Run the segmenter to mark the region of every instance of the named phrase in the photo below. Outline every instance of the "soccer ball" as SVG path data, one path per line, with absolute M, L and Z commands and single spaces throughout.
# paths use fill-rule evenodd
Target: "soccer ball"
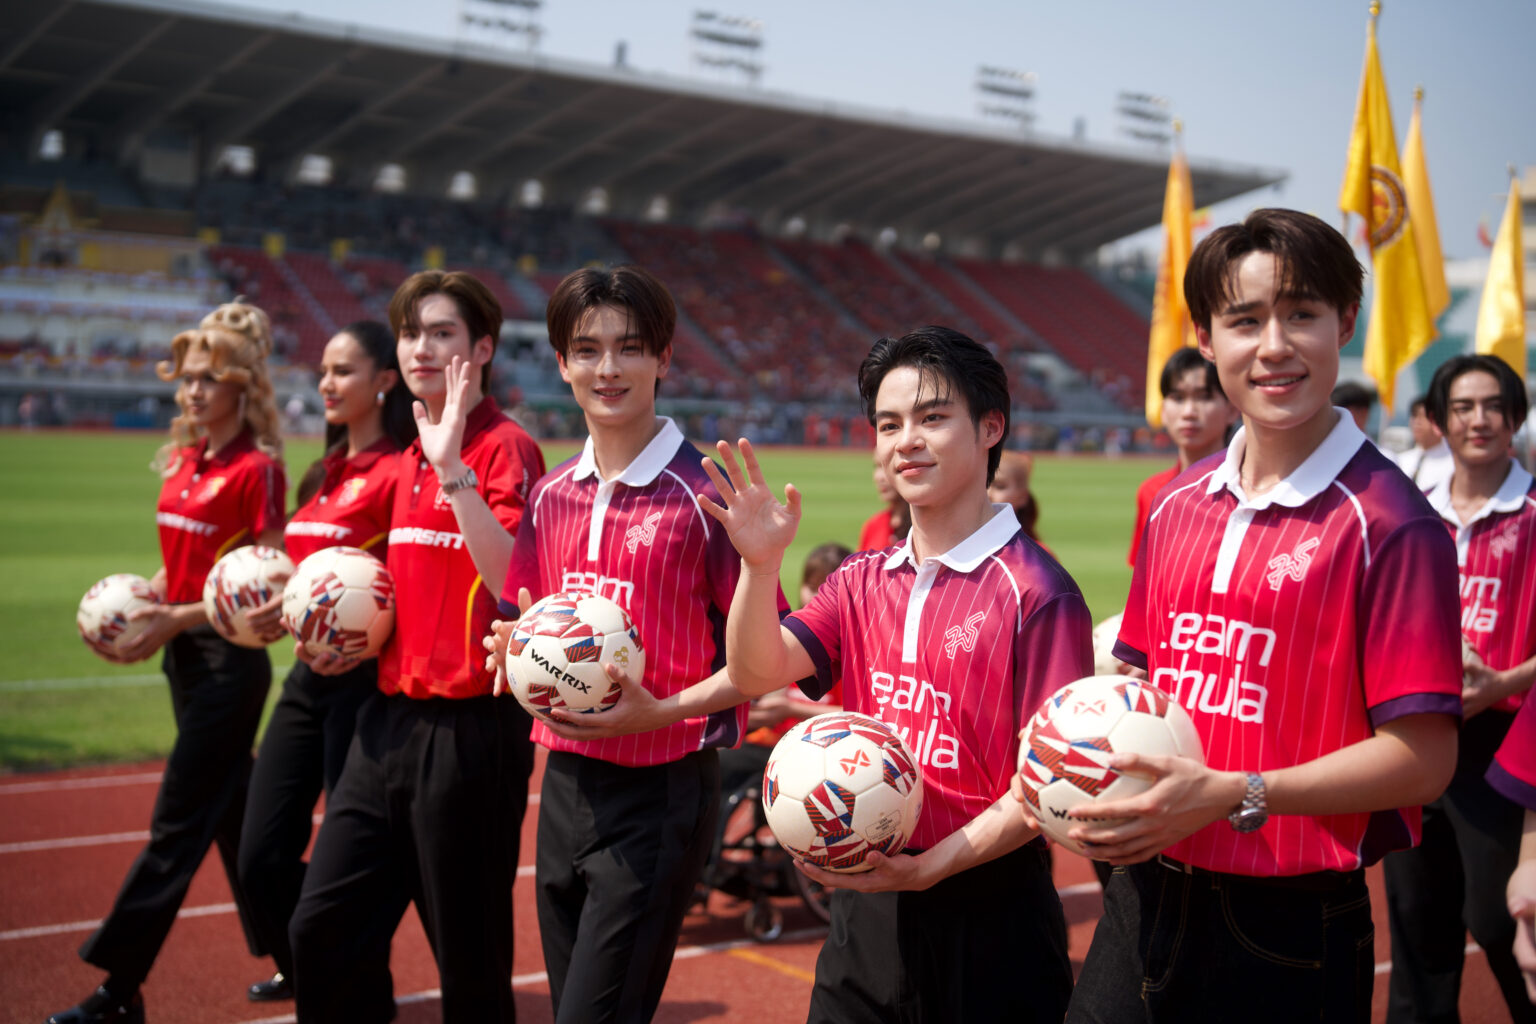
M 218 633 L 238 646 L 259 648 L 267 645 L 247 622 L 248 611 L 269 601 L 280 592 L 295 569 L 287 554 L 278 549 L 257 545 L 237 548 L 217 561 L 206 578 L 203 590 L 203 603 L 208 619 Z
M 608 710 L 618 701 L 622 690 L 604 672 L 604 664 L 616 664 L 633 680 L 641 680 L 645 667 L 645 653 L 629 614 L 612 600 L 593 594 L 555 593 L 536 601 L 516 623 L 508 641 L 504 668 L 514 697 L 534 716 L 549 720 L 549 711 L 556 708 L 579 713 L 594 713 Z
M 1021 743 L 1019 769 L 1026 802 L 1045 834 L 1076 853 L 1092 857 L 1092 852 L 1067 836 L 1067 830 L 1083 820 L 1066 817 L 1072 808 L 1133 796 L 1149 788 L 1153 781 L 1147 776 L 1118 773 L 1106 765 L 1113 753 L 1130 752 L 1147 755 L 1177 755 L 1204 762 L 1202 745 L 1194 724 L 1181 705 L 1150 683 L 1116 675 L 1084 678 L 1064 686 L 1044 702 L 1026 727 Z
M 105 660 L 119 660 L 123 646 L 148 628 L 148 620 L 129 620 L 127 616 L 132 611 L 158 603 L 159 599 L 147 579 L 134 574 L 121 573 L 107 576 L 93 585 L 81 599 L 77 613 L 77 626 L 84 642 Z
M 924 788 L 918 766 L 904 742 L 881 721 L 858 713 L 842 711 L 823 714 L 801 722 L 780 738 L 763 773 L 762 800 L 767 822 L 779 843 L 797 859 L 833 872 L 850 873 L 868 870 L 865 860 L 873 850 L 888 855 L 901 851 L 915 828 L 921 809 Z
M 339 546 L 320 549 L 302 560 L 284 585 L 282 623 L 311 656 L 327 653 L 341 657 L 372 658 L 379 653 L 393 628 L 395 615 L 393 579 L 382 561 L 366 551 L 355 547 Z
M 1117 674 L 1120 662 L 1113 652 L 1122 620 L 1122 613 L 1118 613 L 1105 619 L 1093 628 L 1092 639 L 1094 658 L 1094 670 L 1097 675 L 1108 676 Z

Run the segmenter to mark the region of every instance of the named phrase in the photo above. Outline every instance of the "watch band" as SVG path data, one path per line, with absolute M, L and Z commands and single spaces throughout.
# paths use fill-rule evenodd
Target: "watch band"
M 1266 789 L 1262 775 L 1256 772 L 1248 772 L 1245 776 L 1245 791 L 1243 800 L 1239 808 L 1229 816 L 1229 822 L 1235 830 L 1245 833 L 1255 831 L 1266 823 L 1268 816 L 1266 797 Z
M 445 497 L 450 496 L 459 491 L 474 487 L 478 484 L 478 478 L 475 470 L 471 467 L 462 475 L 456 478 L 441 482 L 440 486 L 442 493 Z

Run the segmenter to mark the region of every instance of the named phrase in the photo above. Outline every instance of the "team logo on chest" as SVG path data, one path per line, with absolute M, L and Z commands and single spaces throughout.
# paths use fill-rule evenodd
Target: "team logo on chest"
M 658 511 L 653 513 L 646 517 L 643 523 L 632 526 L 626 531 L 625 538 L 626 549 L 630 554 L 634 554 L 640 546 L 650 547 L 654 540 L 658 526 L 662 518 L 662 512 Z
M 226 477 L 218 476 L 209 479 L 204 485 L 200 493 L 198 500 L 201 502 L 208 502 L 213 500 L 226 484 Z
M 981 623 L 985 621 L 985 613 L 978 611 L 969 616 L 963 626 L 958 625 L 950 627 L 946 632 L 944 650 L 947 657 L 953 659 L 958 648 L 968 653 L 974 649 Z
M 1501 559 L 1507 554 L 1511 554 L 1517 549 L 1519 541 L 1519 526 L 1517 521 L 1512 520 L 1507 522 L 1501 531 L 1495 536 L 1490 539 L 1489 548 L 1490 552 L 1495 559 Z
M 1277 555 L 1268 562 L 1266 579 L 1273 590 L 1278 591 L 1285 580 L 1290 579 L 1299 583 L 1303 580 L 1312 560 L 1312 556 L 1320 545 L 1320 539 L 1315 537 L 1302 542 L 1290 553 L 1284 553 Z
M 360 495 L 366 484 L 365 478 L 356 477 L 347 480 L 339 487 L 336 500 L 338 504 L 345 505 L 354 502 Z

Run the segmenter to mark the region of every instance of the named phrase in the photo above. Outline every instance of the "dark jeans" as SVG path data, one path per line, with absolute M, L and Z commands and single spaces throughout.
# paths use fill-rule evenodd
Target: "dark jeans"
M 716 750 L 706 748 L 669 763 L 640 767 L 622 766 L 566 752 L 550 753 L 544 774 L 538 822 L 537 901 L 542 943 L 556 1023 L 650 1021 L 660 1003 L 683 919 L 713 842 L 718 808 L 719 770 Z
M 1423 808 L 1423 840 L 1417 848 L 1391 853 L 1383 860 L 1393 960 L 1387 1020 L 1390 1024 L 1455 1024 L 1459 1019 L 1458 1007 L 1467 930 L 1481 946 L 1515 1024 L 1536 1023 L 1536 1009 L 1531 1005 L 1511 949 L 1516 929 L 1505 905 L 1505 885 L 1517 862 L 1524 811 L 1490 787 L 1483 777 L 1514 716 L 1510 712 L 1486 711 L 1467 720 L 1461 729 L 1456 772 L 1444 796 Z
M 108 971 L 120 982 L 143 982 L 175 919 L 193 877 L 211 846 L 217 844 L 252 951 L 261 948 L 250 924 L 249 905 L 237 880 L 236 863 L 245 796 L 252 765 L 251 749 L 272 676 L 266 651 L 241 648 L 223 639 L 208 625 L 178 634 L 164 648 L 163 668 L 169 682 L 177 735 L 168 758 L 150 823 L 150 840 L 131 867 L 110 914 L 81 948 L 81 958 Z
M 947 878 L 925 891 L 863 894 L 841 889 L 832 892 L 830 932 L 818 957 L 808 1024 L 970 1024 L 974 1022 L 1057 1024 L 1063 1019 L 1072 985 L 1065 919 L 1051 877 L 1044 845 L 1035 843 Z
M 250 782 L 239 849 L 239 877 L 251 904 L 254 926 L 264 948 L 285 976 L 292 978 L 294 970 L 288 935 L 288 923 L 299 898 L 306 867 L 303 855 L 311 837 L 313 812 L 322 788 L 329 796 L 339 778 L 354 731 L 357 708 L 376 689 L 377 661 L 371 659 L 341 676 L 319 676 L 300 661 L 289 673 L 265 731 Z
M 1115 870 L 1104 896 L 1104 911 L 1077 982 L 1067 1020 L 1071 1024 L 1116 1024 L 1162 1022 L 1226 1024 L 1292 1024 L 1301 1020 L 1369 1024 L 1374 969 L 1373 930 L 1369 896 L 1362 871 L 1255 880 L 1203 871 L 1187 874 L 1154 861 Z

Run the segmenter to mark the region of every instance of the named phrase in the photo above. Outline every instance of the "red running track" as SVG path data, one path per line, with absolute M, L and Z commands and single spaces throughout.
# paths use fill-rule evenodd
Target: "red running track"
M 0 1021 L 36 1023 L 83 997 L 100 979 L 100 971 L 80 961 L 75 951 L 110 905 L 124 874 L 143 843 L 161 767 L 159 763 L 0 777 Z M 758 1024 L 797 1024 L 805 1019 L 822 929 L 793 897 L 779 901 L 785 915 L 785 937 L 760 945 L 745 938 L 742 921 L 745 905 L 715 893 L 707 909 L 688 916 L 657 1021 L 663 1023 L 752 1020 Z M 269 974 L 272 964 L 251 958 L 244 945 L 222 869 L 212 855 L 197 874 L 178 920 L 145 986 L 148 1019 L 155 1024 L 209 1024 L 292 1021 L 292 1003 L 251 1004 L 243 998 L 246 985 Z M 518 939 L 513 978 L 520 1021 L 541 1024 L 552 1020 L 538 942 L 531 881 L 536 803 L 524 823 L 522 864 L 513 896 Z M 435 968 L 414 912 L 409 912 L 395 938 L 391 960 L 402 1024 L 440 1021 Z M 1099 891 L 1087 862 L 1058 850 L 1055 875 L 1067 910 L 1074 964 L 1079 966 L 1100 911 Z M 1481 953 L 1474 949 L 1468 956 L 1461 1006 L 1463 1024 L 1491 1024 L 1509 1019 Z M 1374 1021 L 1383 1021 L 1388 950 L 1379 871 L 1370 872 L 1377 922 L 1377 976 Z M 543 763 L 541 755 L 534 777 L 535 794 Z

